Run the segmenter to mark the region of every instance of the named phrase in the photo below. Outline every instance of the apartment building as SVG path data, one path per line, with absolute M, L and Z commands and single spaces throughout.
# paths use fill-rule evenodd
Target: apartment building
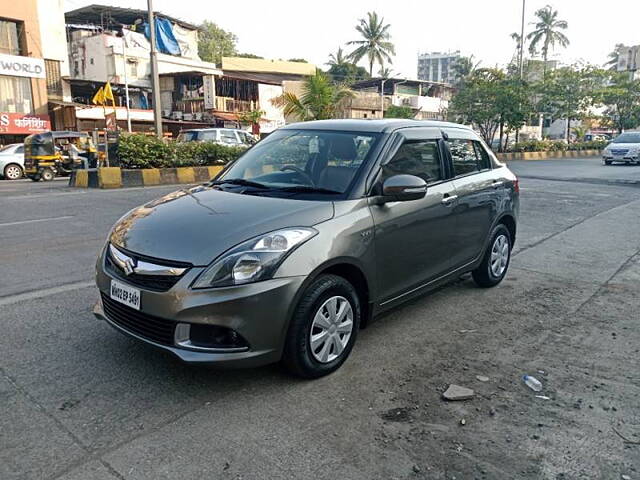
M 0 2 L 0 144 L 20 142 L 29 134 L 50 130 L 52 122 L 51 100 L 64 101 L 70 99 L 68 86 L 63 79 L 68 73 L 68 69 L 62 0 L 21 0 L 12 2 L 6 1 Z
M 455 72 L 452 67 L 460 57 L 460 51 L 443 53 L 441 52 L 423 53 L 418 55 L 418 79 L 432 82 L 450 84 L 455 84 L 456 80 Z

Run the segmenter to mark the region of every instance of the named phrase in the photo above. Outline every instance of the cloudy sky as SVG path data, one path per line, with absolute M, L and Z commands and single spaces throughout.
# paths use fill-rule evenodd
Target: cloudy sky
M 270 58 L 304 58 L 320 66 L 326 62 L 328 55 L 347 42 L 359 38 L 354 27 L 367 11 L 376 10 L 391 26 L 390 30 L 397 53 L 392 66 L 395 75 L 416 78 L 417 54 L 421 52 L 460 50 L 463 55 L 472 55 L 485 66 L 505 65 L 513 55 L 516 46 L 509 34 L 519 30 L 522 0 L 420 0 L 325 0 L 313 2 L 301 0 L 243 0 L 239 2 L 229 2 L 198 0 L 154 0 L 154 9 L 193 23 L 209 20 L 238 35 L 238 50 Z M 530 30 L 535 10 L 551 3 L 559 12 L 561 18 L 569 22 L 567 34 L 571 42 L 569 48 L 556 51 L 554 57 L 566 63 L 582 60 L 601 65 L 616 42 L 631 45 L 640 44 L 640 0 L 526 0 L 526 31 Z M 94 3 L 141 9 L 146 8 L 146 0 L 65 0 L 65 9 L 69 10 Z

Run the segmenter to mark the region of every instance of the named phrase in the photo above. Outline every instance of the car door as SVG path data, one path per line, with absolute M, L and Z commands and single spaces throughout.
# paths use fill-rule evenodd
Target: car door
M 401 130 L 396 141 L 396 146 L 382 163 L 376 182 L 376 188 L 380 188 L 383 181 L 390 176 L 401 174 L 417 175 L 427 181 L 428 187 L 424 198 L 411 201 L 376 204 L 374 198 L 370 199 L 370 209 L 374 222 L 374 232 L 378 293 L 383 303 L 440 276 L 451 268 L 450 255 L 451 241 L 455 234 L 455 219 L 453 212 L 456 204 L 454 184 L 449 177 L 449 169 L 444 158 L 441 131 L 435 128 L 413 128 Z
M 490 158 L 484 146 L 477 136 L 471 131 L 460 129 L 450 129 L 444 131 L 448 136 L 446 143 L 450 155 L 453 172 L 453 182 L 457 195 L 455 236 L 453 240 L 455 255 L 454 263 L 457 268 L 475 260 L 481 253 L 490 228 L 496 218 L 500 194 L 499 189 L 504 188 L 502 182 L 498 181 L 492 171 Z

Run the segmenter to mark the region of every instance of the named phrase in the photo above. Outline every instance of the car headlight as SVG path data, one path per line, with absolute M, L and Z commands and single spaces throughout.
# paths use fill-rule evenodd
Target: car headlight
M 242 243 L 228 251 L 212 263 L 195 281 L 192 285 L 194 289 L 229 286 L 250 283 L 270 278 L 285 258 L 297 247 L 318 233 L 314 228 L 295 227 L 275 231 L 252 239 Z

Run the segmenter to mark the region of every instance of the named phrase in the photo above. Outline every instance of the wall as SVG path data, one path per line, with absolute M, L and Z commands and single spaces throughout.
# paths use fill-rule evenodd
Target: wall
M 64 14 L 64 0 L 39 0 L 37 1 L 39 19 L 46 19 L 40 22 L 40 36 L 42 44 L 42 51 L 43 58 L 60 62 L 60 76 L 64 78 L 70 76 L 69 63 Z M 63 96 L 63 101 L 71 101 L 70 85 L 66 82 L 62 80 Z
M 260 110 L 264 111 L 263 118 L 268 121 L 264 122 L 261 122 L 261 133 L 269 133 L 285 124 L 285 119 L 282 109 L 274 106 L 271 102 L 271 100 L 280 96 L 283 94 L 283 87 L 278 85 L 258 84 L 259 106 Z
M 0 17 L 12 20 L 23 21 L 26 33 L 24 37 L 26 49 L 26 56 L 37 58 L 44 58 L 42 48 L 42 43 L 40 35 L 38 8 L 36 0 L 2 0 L 0 3 Z M 47 102 L 46 79 L 41 79 L 31 78 L 33 113 L 38 114 L 47 114 Z

